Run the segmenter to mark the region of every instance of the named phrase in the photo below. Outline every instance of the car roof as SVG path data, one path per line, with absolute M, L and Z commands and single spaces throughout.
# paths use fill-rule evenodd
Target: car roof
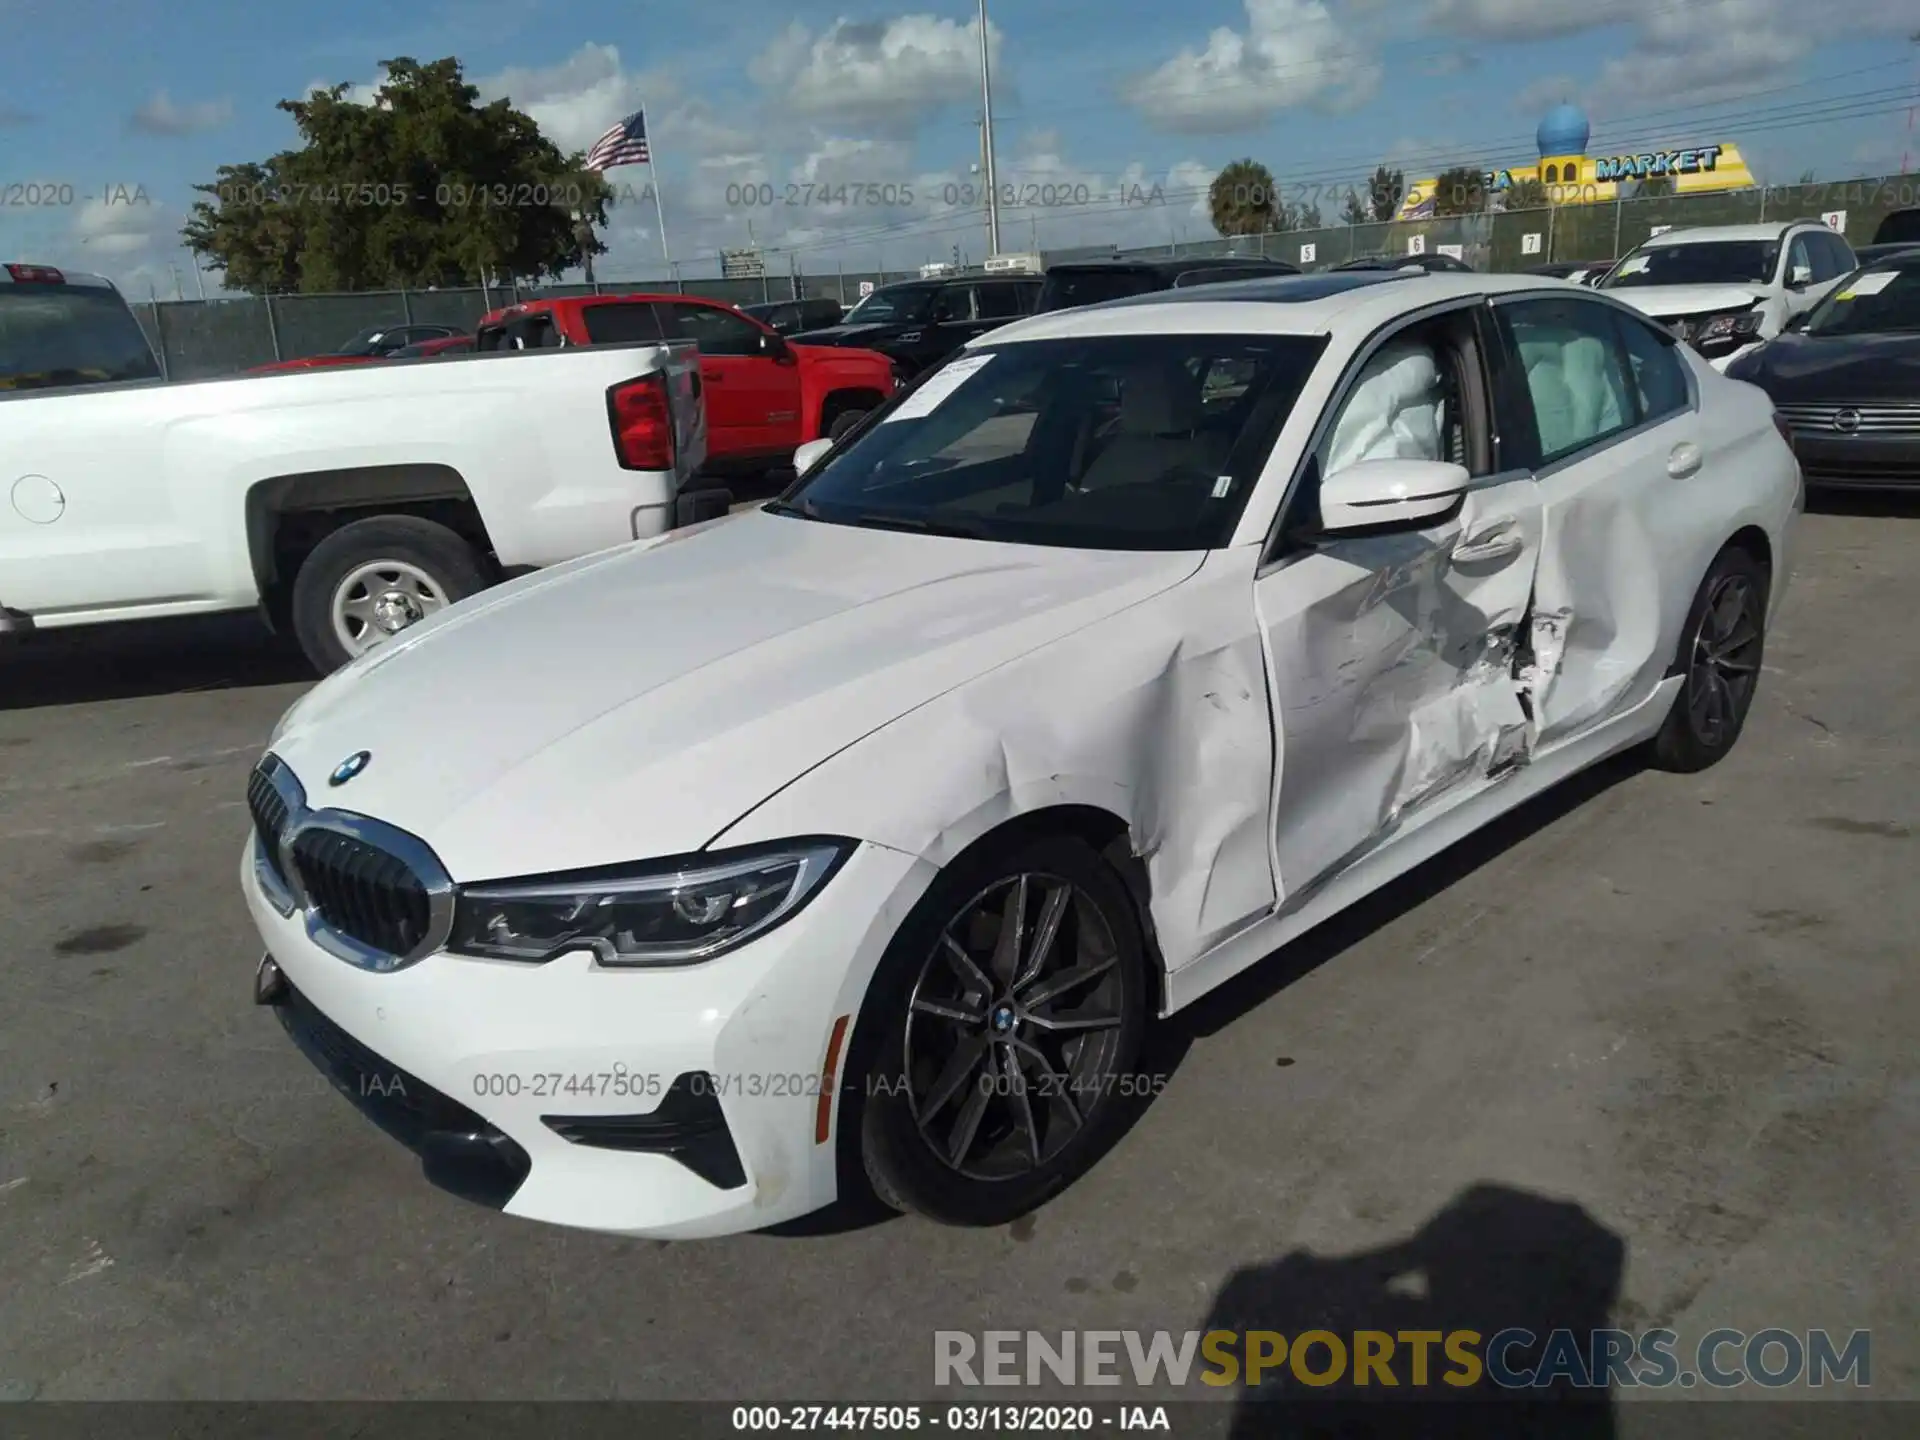
M 1353 271 L 1253 279 L 1158 292 L 1049 313 L 1013 322 L 976 342 L 982 345 L 1088 336 L 1162 333 L 1310 335 L 1368 333 L 1396 317 L 1451 300 L 1529 291 L 1548 297 L 1600 297 L 1600 292 L 1541 276 L 1417 271 Z
M 1048 276 L 1056 272 L 1151 272 L 1164 275 L 1176 275 L 1212 269 L 1241 268 L 1264 265 L 1274 267 L 1277 274 L 1298 269 L 1289 262 L 1262 256 L 1208 256 L 1184 258 L 1141 258 L 1111 257 L 1089 260 L 1061 262 L 1047 267 Z
M 1794 221 L 1696 227 L 1672 230 L 1649 238 L 1642 247 L 1660 247 L 1680 244 L 1737 241 L 1770 241 L 1779 239 L 1790 230 L 1797 228 L 1825 229 L 1818 221 Z

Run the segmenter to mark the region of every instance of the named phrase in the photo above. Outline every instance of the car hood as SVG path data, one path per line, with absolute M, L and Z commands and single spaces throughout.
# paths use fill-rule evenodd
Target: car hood
M 549 569 L 465 601 L 321 683 L 285 719 L 271 747 L 304 783 L 311 801 L 377 817 L 423 837 L 460 881 L 565 870 L 696 851 L 785 784 L 894 719 L 1000 665 L 1174 586 L 1198 569 L 1200 554 L 1082 551 L 870 530 L 749 512 Z M 365 749 L 372 758 L 350 788 L 332 789 L 326 779 L 343 758 Z
M 1756 353 L 1745 378 L 1767 390 L 1776 403 L 1879 400 L 1910 400 L 1920 393 L 1920 334 L 1866 334 L 1847 336 L 1819 336 L 1791 332 L 1776 338 Z
M 1764 298 L 1764 287 L 1731 285 L 1672 285 L 1674 286 L 1610 287 L 1605 292 L 1655 318 L 1663 319 L 1679 316 L 1738 310 L 1752 307 Z

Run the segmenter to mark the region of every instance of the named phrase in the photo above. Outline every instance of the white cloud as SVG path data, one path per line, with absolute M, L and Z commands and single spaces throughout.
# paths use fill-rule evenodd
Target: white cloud
M 128 123 L 131 129 L 154 135 L 181 136 L 213 129 L 226 124 L 232 117 L 232 103 L 228 100 L 222 99 L 180 104 L 174 102 L 167 91 L 159 90 L 131 116 Z
M 1381 79 L 1381 67 L 1366 47 L 1344 31 L 1326 0 L 1244 0 L 1248 24 L 1244 33 L 1223 26 L 1212 31 L 1203 49 L 1186 48 L 1151 72 L 1134 78 L 1123 87 L 1124 96 L 1145 118 L 1171 131 L 1196 134 L 1223 133 L 1257 126 L 1285 109 L 1310 104 L 1335 113 L 1356 109 L 1372 98 Z
M 505 98 L 536 121 L 544 134 L 563 150 L 586 150 L 609 128 L 645 104 L 650 139 L 662 157 L 692 152 L 695 156 L 754 148 L 758 139 L 703 98 L 685 94 L 679 84 L 666 73 L 628 70 L 616 46 L 588 43 L 561 62 L 547 67 L 516 67 L 473 81 L 483 100 Z
M 1574 34 L 1604 25 L 1631 22 L 1648 5 L 1662 0 L 1433 0 L 1427 15 L 1432 27 L 1447 33 L 1483 39 L 1507 41 L 1543 39 Z
M 1569 75 L 1555 74 L 1537 79 L 1526 85 L 1513 96 L 1513 108 L 1526 116 L 1537 118 L 1546 110 L 1559 103 L 1573 100 L 1584 91 L 1584 83 Z
M 880 124 L 908 123 L 945 104 L 973 102 L 980 88 L 978 21 L 965 24 L 927 14 L 912 14 L 870 23 L 842 19 L 817 34 L 795 20 L 749 64 L 749 75 L 780 104 L 797 116 L 822 120 L 865 121 Z M 998 66 L 1003 38 L 998 26 L 989 26 L 990 62 Z

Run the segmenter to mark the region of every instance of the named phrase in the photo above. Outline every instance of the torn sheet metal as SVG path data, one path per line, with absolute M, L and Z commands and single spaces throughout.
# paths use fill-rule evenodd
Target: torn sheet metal
M 1260 577 L 1255 594 L 1267 640 L 1280 738 L 1275 850 L 1283 903 L 1290 903 L 1374 845 L 1414 813 L 1526 759 L 1532 739 L 1516 670 L 1518 641 L 1529 609 L 1541 526 L 1538 489 L 1530 477 L 1471 491 L 1456 521 L 1420 533 L 1329 541 Z M 1455 548 L 1511 533 L 1521 544 L 1470 565 L 1455 562 Z
M 1177 969 L 1275 904 L 1269 837 L 1273 736 L 1260 638 L 1250 604 L 1254 552 L 1218 551 L 1185 583 L 979 677 L 887 726 L 776 795 L 723 838 L 730 845 L 807 830 L 857 834 L 943 864 L 992 828 L 1023 813 L 1056 805 L 1091 805 L 1122 818 L 1148 873 L 1155 934 L 1168 966 Z

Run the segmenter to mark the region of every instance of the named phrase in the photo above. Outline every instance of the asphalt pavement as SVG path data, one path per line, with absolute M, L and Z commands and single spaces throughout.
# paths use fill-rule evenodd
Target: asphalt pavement
M 5 1398 L 652 1398 L 868 1400 L 933 1397 L 934 1331 L 1455 1326 L 1531 1317 L 1558 1324 L 1872 1330 L 1874 1394 L 1920 1398 L 1920 1226 L 1920 994 L 1914 945 L 1920 933 L 1920 506 L 1855 502 L 1813 513 L 1748 733 L 1725 765 L 1685 779 L 1614 763 L 1462 847 L 1213 996 L 1159 1037 L 1164 1090 L 1096 1171 L 1034 1217 L 984 1233 L 849 1213 L 779 1233 L 676 1246 L 540 1228 L 464 1204 L 423 1184 L 414 1161 L 332 1093 L 249 997 L 259 947 L 237 894 L 245 777 L 275 717 L 310 683 L 297 660 L 239 620 L 42 639 L 0 657 L 0 1389 Z

